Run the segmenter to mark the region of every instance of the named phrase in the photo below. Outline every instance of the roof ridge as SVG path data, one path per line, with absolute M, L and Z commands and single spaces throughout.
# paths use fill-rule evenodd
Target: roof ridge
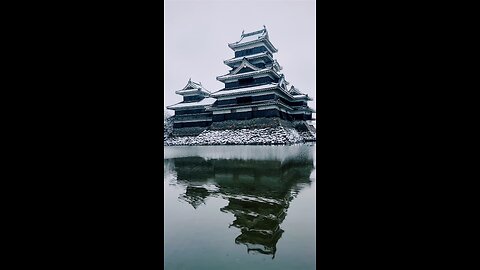
M 188 86 L 191 86 L 195 89 L 197 89 L 201 91 L 203 90 L 210 94 L 212 93 L 204 87 L 201 83 L 202 82 L 196 82 L 191 80 L 191 78 L 189 78 L 189 80 L 183 89 L 177 91 L 185 91 L 190 90 L 192 89 L 188 89 L 187 90 Z
M 245 37 L 257 34 L 260 34 L 267 31 L 264 29 L 261 30 L 259 30 L 252 32 L 246 33 L 242 33 L 242 37 Z
M 238 67 L 229 74 L 232 75 L 239 74 L 238 72 L 242 69 L 246 67 L 248 67 L 254 71 L 257 71 L 262 69 L 257 67 L 251 63 L 250 62 L 246 57 L 243 57 L 242 61 Z

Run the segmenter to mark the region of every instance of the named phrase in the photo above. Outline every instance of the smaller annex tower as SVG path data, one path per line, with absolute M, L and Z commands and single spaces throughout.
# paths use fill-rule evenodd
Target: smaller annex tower
M 242 33 L 239 41 L 227 45 L 235 52 L 235 57 L 223 62 L 231 68 L 228 74 L 217 76 L 217 80 L 225 84 L 224 88 L 211 94 L 211 97 L 216 98 L 217 102 L 207 110 L 212 111 L 212 122 L 219 122 L 227 120 L 241 120 L 264 117 L 279 117 L 286 120 L 311 120 L 314 110 L 306 104 L 312 99 L 292 86 L 288 89 L 288 83 L 281 72 L 282 68 L 272 55 L 278 51 L 270 41 L 266 27 L 260 30 L 248 33 Z
M 173 124 L 173 128 L 194 127 L 208 127 L 212 122 L 212 112 L 206 111 L 206 107 L 211 105 L 217 100 L 210 97 L 210 92 L 199 83 L 194 82 L 190 79 L 183 89 L 175 91 L 175 93 L 183 96 L 183 101 L 179 103 L 169 106 L 166 108 L 175 111 Z

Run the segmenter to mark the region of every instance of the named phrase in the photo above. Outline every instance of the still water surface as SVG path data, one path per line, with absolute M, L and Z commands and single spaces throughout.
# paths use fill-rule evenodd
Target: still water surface
M 294 145 L 290 146 L 184 146 L 164 147 L 164 192 L 165 204 L 164 249 L 165 269 L 171 270 L 262 269 L 300 269 L 304 270 L 315 269 L 316 232 L 315 227 L 315 202 L 316 198 L 315 177 L 315 145 Z

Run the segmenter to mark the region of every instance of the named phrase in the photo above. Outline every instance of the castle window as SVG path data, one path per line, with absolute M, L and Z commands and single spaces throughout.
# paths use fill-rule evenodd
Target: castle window
M 253 102 L 252 101 L 252 97 L 250 96 L 246 96 L 248 97 L 240 97 L 236 98 L 237 104 L 245 104 Z
M 240 86 L 245 85 L 252 84 L 254 83 L 254 79 L 252 78 L 245 78 L 243 79 L 239 79 L 238 82 Z

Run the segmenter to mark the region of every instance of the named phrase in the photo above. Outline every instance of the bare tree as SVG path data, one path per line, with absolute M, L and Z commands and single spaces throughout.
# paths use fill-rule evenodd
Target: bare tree
M 168 110 L 164 110 L 164 122 L 166 122 L 166 120 L 172 116 L 170 112 Z

